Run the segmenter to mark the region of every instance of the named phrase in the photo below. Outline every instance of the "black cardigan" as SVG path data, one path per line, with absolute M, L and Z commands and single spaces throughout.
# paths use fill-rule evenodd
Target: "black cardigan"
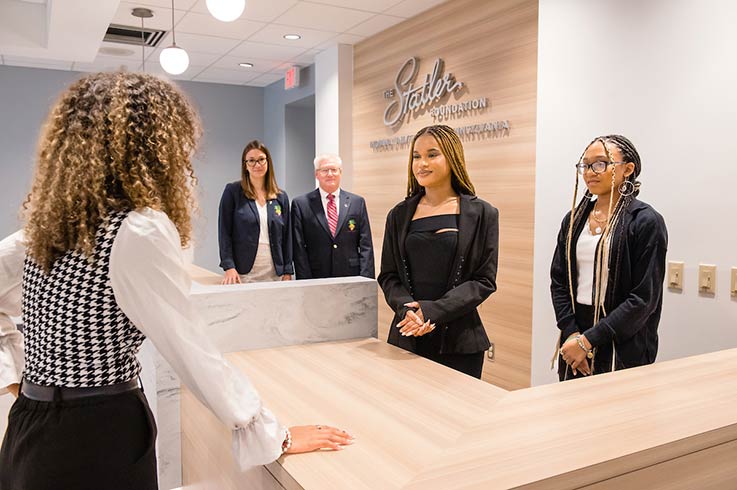
M 596 347 L 613 341 L 616 349 L 616 369 L 649 364 L 655 361 L 658 348 L 658 325 L 661 314 L 667 245 L 667 229 L 662 216 L 646 203 L 634 198 L 623 215 L 622 228 L 614 235 L 610 255 L 610 267 L 604 304 L 607 313 L 585 333 L 587 340 Z M 566 263 L 566 238 L 570 216 L 569 211 L 562 223 L 551 267 L 551 294 L 558 327 L 562 333 L 562 341 L 572 334 L 580 330 L 576 322 L 571 302 Z M 574 297 L 577 291 L 576 242 L 588 220 L 582 219 L 574 229 L 571 250 L 571 263 Z M 593 201 L 587 204 L 586 217 L 594 205 Z
M 496 290 L 496 279 L 498 252 L 498 210 L 475 196 L 461 195 L 458 240 L 458 244 L 447 286 L 448 292 L 436 301 L 419 301 L 424 317 L 435 324 L 441 335 L 441 353 L 469 354 L 484 351 L 490 347 L 489 340 L 476 308 Z M 387 303 L 395 313 L 389 333 L 388 342 L 412 352 L 416 351 L 416 337 L 403 337 L 395 325 L 403 319 L 408 309 L 402 305 L 413 301 L 410 276 L 406 258 L 407 252 L 404 245 L 411 221 L 421 197 L 418 193 L 397 205 L 388 213 L 381 258 L 381 271 L 377 279 L 384 293 Z

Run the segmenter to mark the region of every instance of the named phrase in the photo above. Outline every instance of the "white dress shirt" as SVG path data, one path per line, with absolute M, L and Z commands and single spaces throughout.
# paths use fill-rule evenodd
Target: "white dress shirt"
M 186 268 L 176 227 L 163 212 L 145 208 L 130 213 L 123 222 L 113 244 L 110 260 L 110 275 L 111 285 L 118 305 L 142 333 L 151 341 L 180 377 L 181 381 L 233 431 L 232 444 L 234 455 L 242 469 L 275 461 L 280 455 L 286 432 L 269 410 L 262 406 L 259 396 L 247 377 L 227 362 L 204 333 L 204 322 L 190 300 L 189 295 L 191 280 Z M 6 385 L 20 382 L 24 361 L 22 336 L 9 316 L 20 316 L 22 279 L 25 250 L 22 232 L 17 232 L 0 242 L 0 388 L 0 394 L 7 392 Z
M 318 187 L 321 197 L 322 206 L 325 213 L 326 219 L 328 215 L 327 209 L 328 201 L 327 197 L 329 193 L 323 190 L 322 188 Z M 332 193 L 335 197 L 334 201 L 336 206 L 337 214 L 338 218 L 340 215 L 340 195 L 341 191 L 339 187 L 335 192 Z

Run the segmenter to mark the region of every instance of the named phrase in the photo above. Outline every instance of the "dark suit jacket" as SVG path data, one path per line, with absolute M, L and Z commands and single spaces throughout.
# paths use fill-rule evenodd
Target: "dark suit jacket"
M 292 203 L 293 242 L 294 258 L 297 279 L 355 276 L 374 278 L 375 272 L 372 239 L 368 215 L 364 198 L 341 189 L 336 236 L 331 235 L 318 188 L 308 194 L 295 198 Z
M 462 354 L 478 353 L 491 347 L 489 340 L 476 308 L 496 290 L 496 278 L 498 254 L 498 210 L 475 196 L 461 195 L 457 250 L 453 260 L 451 276 L 447 278 L 447 293 L 436 301 L 419 301 L 424 317 L 435 324 L 441 335 L 441 353 Z M 388 342 L 412 352 L 416 351 L 416 337 L 402 337 L 395 325 L 403 319 L 408 309 L 402 305 L 413 301 L 411 280 L 407 257 L 413 251 L 405 249 L 405 240 L 421 194 L 416 194 L 397 205 L 388 213 L 381 258 L 381 270 L 378 280 L 388 304 L 395 313 L 389 333 Z
M 594 347 L 614 342 L 616 354 L 616 369 L 620 369 L 654 363 L 658 349 L 658 328 L 662 307 L 666 255 L 668 238 L 666 226 L 662 216 L 646 203 L 635 199 L 630 203 L 613 235 L 607 287 L 604 303 L 607 314 L 601 317 L 598 323 L 585 332 L 586 338 Z M 578 277 L 576 254 L 576 243 L 588 220 L 582 219 L 574 223 L 571 251 L 571 257 L 566 258 L 566 237 L 569 230 L 570 211 L 563 220 L 551 266 L 551 294 L 558 327 L 564 342 L 572 333 L 584 331 L 577 324 L 571 301 L 567 270 L 567 264 L 570 259 L 574 299 L 576 296 Z M 594 203 L 590 201 L 584 211 L 585 217 L 593 209 Z
M 240 180 L 226 185 L 219 207 L 219 233 L 220 267 L 224 270 L 235 268 L 239 274 L 247 274 L 253 266 L 257 251 L 260 232 L 260 222 L 256 202 L 246 197 L 241 187 Z M 292 246 L 289 201 L 286 192 L 281 191 L 275 199 L 267 200 L 267 216 L 271 253 L 277 275 L 294 274 L 292 259 Z

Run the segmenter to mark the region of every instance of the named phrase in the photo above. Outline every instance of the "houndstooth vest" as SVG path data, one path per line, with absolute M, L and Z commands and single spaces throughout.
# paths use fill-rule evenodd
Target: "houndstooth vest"
M 141 370 L 136 354 L 145 338 L 117 305 L 109 278 L 109 261 L 114 239 L 128 212 L 112 213 L 98 229 L 92 261 L 79 251 L 70 251 L 56 260 L 48 274 L 30 257 L 25 258 L 22 293 L 22 309 L 24 328 L 25 363 L 24 378 L 31 383 L 48 386 L 75 387 L 102 386 L 125 382 L 137 376 Z

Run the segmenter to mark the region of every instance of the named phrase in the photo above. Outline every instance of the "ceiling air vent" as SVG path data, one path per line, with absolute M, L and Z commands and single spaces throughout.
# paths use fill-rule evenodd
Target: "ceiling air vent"
M 157 47 L 163 38 L 167 31 L 136 27 L 111 24 L 107 30 L 103 40 L 107 42 L 129 44 L 139 46 L 143 43 L 146 46 L 153 47 Z

